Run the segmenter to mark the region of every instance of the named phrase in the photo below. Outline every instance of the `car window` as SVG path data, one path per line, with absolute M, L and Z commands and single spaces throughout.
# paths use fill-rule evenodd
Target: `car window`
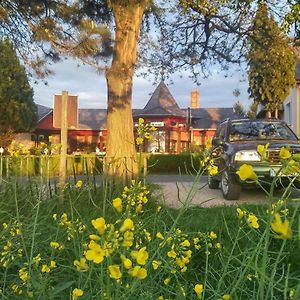
M 240 122 L 232 122 L 230 130 L 229 139 L 231 141 L 241 140 L 258 139 L 280 139 L 295 140 L 297 139 L 291 130 L 285 123 L 279 122 L 258 121 L 254 121 Z

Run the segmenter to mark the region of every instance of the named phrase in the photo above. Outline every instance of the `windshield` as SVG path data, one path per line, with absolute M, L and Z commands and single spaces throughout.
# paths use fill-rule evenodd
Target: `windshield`
M 296 137 L 288 126 L 284 123 L 279 122 L 259 121 L 248 121 L 246 122 L 232 122 L 230 130 L 229 139 L 231 141 L 241 140 L 260 139 L 262 140 L 275 139 L 296 140 Z

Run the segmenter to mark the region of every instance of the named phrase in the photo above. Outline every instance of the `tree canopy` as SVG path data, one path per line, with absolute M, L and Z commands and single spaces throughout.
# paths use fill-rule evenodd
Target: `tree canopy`
M 33 101 L 33 91 L 30 85 L 24 68 L 20 63 L 12 44 L 7 40 L 0 40 L 0 107 L 1 105 L 0 114 L 0 126 L 1 132 L 6 132 L 11 129 L 15 132 L 22 132 L 31 130 L 36 123 L 36 107 Z
M 258 7 L 257 12 L 253 20 L 253 25 L 251 35 L 248 40 L 249 42 L 249 51 L 247 55 L 248 65 L 249 90 L 250 96 L 254 101 L 266 105 L 269 111 L 275 111 L 280 108 L 281 103 L 285 100 L 289 93 L 291 88 L 295 83 L 295 56 L 289 40 L 282 32 L 274 18 L 269 15 L 267 7 L 265 3 L 261 2 Z

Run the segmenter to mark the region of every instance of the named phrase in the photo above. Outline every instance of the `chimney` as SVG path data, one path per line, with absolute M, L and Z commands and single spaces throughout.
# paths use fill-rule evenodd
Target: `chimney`
M 199 108 L 199 92 L 197 90 L 193 90 L 191 93 L 190 101 L 190 105 L 191 109 L 195 109 Z

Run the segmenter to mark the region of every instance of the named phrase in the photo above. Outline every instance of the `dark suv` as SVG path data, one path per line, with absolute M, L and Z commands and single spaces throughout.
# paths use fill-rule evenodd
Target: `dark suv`
M 280 168 L 281 164 L 279 154 L 281 147 L 290 147 L 290 153 L 300 152 L 300 142 L 294 132 L 289 128 L 287 124 L 282 121 L 273 119 L 242 119 L 234 120 L 226 119 L 218 127 L 212 141 L 212 150 L 210 155 L 219 171 L 217 175 L 212 176 L 208 174 L 208 186 L 212 189 L 218 189 L 221 182 L 221 188 L 224 198 L 228 200 L 234 200 L 238 199 L 240 195 L 242 182 L 236 172 L 242 164 L 247 164 L 252 166 L 259 179 L 263 179 L 266 182 L 270 182 Z M 257 146 L 269 144 L 267 151 L 267 160 L 262 159 L 257 150 Z

